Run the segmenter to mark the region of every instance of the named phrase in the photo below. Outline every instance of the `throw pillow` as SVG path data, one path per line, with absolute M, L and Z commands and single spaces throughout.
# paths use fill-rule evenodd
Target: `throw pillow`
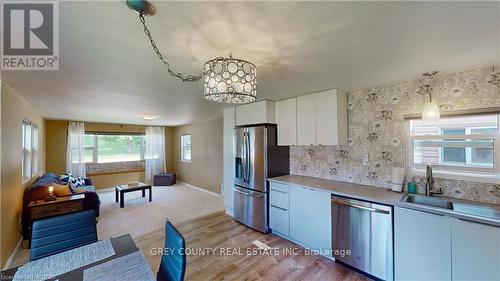
M 70 177 L 69 180 L 69 185 L 73 192 L 75 192 L 75 189 L 85 186 L 85 179 L 82 177 Z
M 59 176 L 60 182 L 63 183 L 68 183 L 70 177 L 73 177 L 72 173 L 68 171 L 67 173 Z
M 63 185 L 56 183 L 52 183 L 53 188 L 53 192 L 55 196 L 60 197 L 68 196 L 72 195 L 72 193 L 68 185 Z

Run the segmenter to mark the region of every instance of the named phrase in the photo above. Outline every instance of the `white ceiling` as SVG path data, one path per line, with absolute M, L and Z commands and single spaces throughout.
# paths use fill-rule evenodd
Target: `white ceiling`
M 450 72 L 500 64 L 500 2 L 479 3 L 467 2 L 383 2 L 155 2 L 157 15 L 146 20 L 161 49 L 175 70 L 195 74 L 201 72 L 203 63 L 211 58 L 229 54 L 254 62 L 258 69 L 258 98 L 275 100 L 335 87 L 348 90 L 362 89 L 398 81 L 417 78 L 421 73 L 431 70 Z M 222 116 L 222 109 L 227 106 L 202 100 L 202 83 L 184 83 L 170 76 L 153 53 L 140 25 L 137 15 L 127 8 L 124 2 L 89 2 L 60 2 L 60 71 L 2 71 L 2 77 L 48 118 L 136 124 L 178 125 Z M 143 113 L 161 116 L 156 121 L 147 121 L 140 119 Z

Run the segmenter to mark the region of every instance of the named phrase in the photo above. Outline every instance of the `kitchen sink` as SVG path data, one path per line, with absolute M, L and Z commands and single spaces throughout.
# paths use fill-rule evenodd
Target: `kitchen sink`
M 450 210 L 459 213 L 482 217 L 492 218 L 496 220 L 500 220 L 500 207 L 495 205 L 472 202 L 466 200 L 454 199 L 443 197 L 431 197 L 420 195 L 409 194 L 404 198 L 404 202 L 418 204 L 438 208 Z
M 453 202 L 447 200 L 444 198 L 423 196 L 413 195 L 410 194 L 406 197 L 405 202 L 413 203 L 430 206 L 440 208 L 446 209 L 453 210 Z

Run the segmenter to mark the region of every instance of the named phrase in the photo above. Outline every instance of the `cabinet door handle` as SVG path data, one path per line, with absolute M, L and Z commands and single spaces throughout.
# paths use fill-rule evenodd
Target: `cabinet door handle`
M 279 193 L 287 194 L 287 192 L 275 189 L 271 188 L 271 190 Z
M 274 208 L 281 209 L 279 210 L 287 211 L 287 209 L 273 205 L 274 204 L 269 205 Z

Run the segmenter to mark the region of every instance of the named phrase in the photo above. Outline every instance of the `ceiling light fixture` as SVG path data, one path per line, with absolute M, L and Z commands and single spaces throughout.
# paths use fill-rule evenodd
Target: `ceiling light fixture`
M 440 114 L 439 107 L 436 103 L 432 101 L 432 93 L 433 89 L 432 85 L 435 75 L 439 72 L 435 71 L 430 71 L 432 72 L 427 72 L 421 75 L 427 78 L 427 83 L 418 85 L 417 94 L 425 95 L 429 94 L 429 101 L 425 105 L 422 112 L 422 120 L 424 124 L 435 124 L 439 122 L 440 118 Z
M 245 60 L 233 58 L 231 53 L 228 58 L 222 57 L 217 57 L 206 62 L 204 66 L 204 71 L 198 75 L 186 75 L 179 72 L 175 72 L 171 69 L 170 65 L 159 50 L 145 22 L 145 16 L 151 16 L 156 13 L 156 9 L 150 2 L 143 0 L 127 0 L 128 7 L 137 12 L 145 33 L 155 53 L 165 66 L 168 72 L 171 76 L 179 78 L 182 82 L 196 82 L 204 78 L 204 91 L 203 95 L 206 100 L 224 103 L 237 104 L 251 102 L 256 100 L 256 90 L 257 86 L 256 75 L 256 66 Z
M 145 120 L 154 120 L 159 117 L 155 115 L 145 114 L 143 114 L 142 118 Z

